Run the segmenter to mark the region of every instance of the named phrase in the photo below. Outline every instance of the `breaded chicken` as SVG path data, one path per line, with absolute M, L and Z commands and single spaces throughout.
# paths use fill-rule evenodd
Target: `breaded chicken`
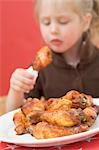
M 71 110 L 66 111 L 68 110 L 60 110 L 50 111 L 46 111 L 43 113 L 42 114 L 40 117 L 41 122 L 42 121 L 45 121 L 51 124 L 54 124 L 55 126 L 55 124 L 59 126 L 73 127 L 71 126 L 73 126 L 81 123 L 81 119 L 82 119 L 80 115 L 80 113 L 81 112 L 77 111 L 77 109 L 69 109 Z
M 46 67 L 46 66 L 52 62 L 52 55 L 51 51 L 48 47 L 44 47 L 40 49 L 37 53 L 32 63 L 32 66 L 34 70 L 39 71 Z
M 83 93 L 79 93 L 78 91 L 71 90 L 73 91 L 69 91 L 65 96 L 62 97 L 68 99 L 72 101 L 72 107 L 75 108 L 82 108 L 83 109 L 90 106 L 93 106 L 93 101 L 92 97 Z
M 20 134 L 29 133 L 38 139 L 51 138 L 52 138 L 69 135 L 78 133 L 83 132 L 87 130 L 94 124 L 96 119 L 99 112 L 99 105 L 98 107 L 93 104 L 93 100 L 91 96 L 81 93 L 80 93 L 77 91 L 70 91 L 64 96 L 60 98 L 51 98 L 46 101 L 44 99 L 43 101 L 36 98 L 29 98 L 21 108 L 22 109 L 18 112 L 14 114 L 13 119 L 15 125 L 15 129 L 16 133 L 20 135 Z
M 47 122 L 39 122 L 38 124 L 34 125 L 30 125 L 28 129 L 29 133 L 35 137 L 35 138 L 40 139 L 45 139 L 58 137 L 70 135 L 75 134 L 86 131 L 88 130 L 88 126 L 84 124 L 81 124 L 77 126 L 71 127 L 62 127 L 55 125 L 50 124 Z
M 83 110 L 85 117 L 85 122 L 84 120 L 85 124 L 86 124 L 90 127 L 91 125 L 92 127 L 92 125 L 95 121 L 97 117 L 98 113 L 97 115 L 97 111 L 96 108 L 92 107 L 87 107 Z
M 65 98 L 50 98 L 46 103 L 46 110 L 50 111 L 57 110 L 62 109 L 60 110 L 66 109 L 64 110 L 69 110 L 72 106 L 72 101 Z
M 25 126 L 27 121 L 26 120 L 26 119 L 23 113 L 21 112 L 23 111 L 18 111 L 20 112 L 16 112 L 14 115 L 13 119 L 15 126 L 15 130 L 19 136 L 19 134 L 23 134 L 27 132 L 26 130 L 26 126 Z
M 45 108 L 44 101 L 38 100 L 40 99 L 35 98 L 31 99 L 33 98 L 31 98 L 27 99 L 27 100 L 23 106 L 21 108 L 22 112 L 26 115 L 27 115 L 33 111 L 34 110 L 45 110 Z

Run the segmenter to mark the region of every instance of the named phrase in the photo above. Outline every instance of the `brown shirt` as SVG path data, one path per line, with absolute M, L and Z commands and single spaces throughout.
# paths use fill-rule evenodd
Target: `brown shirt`
M 83 43 L 80 50 L 81 52 L 81 60 L 79 64 L 78 64 L 76 68 L 68 64 L 67 64 L 62 55 L 57 53 L 53 52 L 53 62 L 45 68 L 40 72 L 34 89 L 30 91 L 30 93 L 25 95 L 26 98 L 30 97 L 34 98 L 33 97 L 41 98 L 39 97 L 43 96 L 47 99 L 53 97 L 60 97 L 64 95 L 65 95 L 65 93 L 71 90 L 76 90 L 93 96 L 94 97 L 99 97 L 99 50 L 94 47 L 89 41 L 85 41 L 87 42 L 83 42 Z

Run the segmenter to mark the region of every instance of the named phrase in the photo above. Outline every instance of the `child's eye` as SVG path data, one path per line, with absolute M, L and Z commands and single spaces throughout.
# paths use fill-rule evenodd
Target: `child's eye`
M 68 21 L 64 21 L 60 20 L 59 23 L 64 25 L 70 22 Z
M 41 22 L 45 25 L 50 25 L 50 20 L 44 20 Z
M 70 22 L 68 21 L 70 20 L 64 19 L 59 19 L 58 21 L 59 23 L 64 25 Z

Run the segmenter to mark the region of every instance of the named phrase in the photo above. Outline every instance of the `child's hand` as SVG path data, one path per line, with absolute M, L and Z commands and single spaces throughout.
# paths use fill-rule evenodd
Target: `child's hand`
M 32 89 L 34 88 L 35 80 L 33 76 L 33 74 L 32 76 L 29 72 L 28 73 L 26 69 L 18 68 L 20 69 L 16 69 L 13 73 L 10 80 L 10 88 L 11 88 L 16 91 L 19 92 L 24 92 L 22 93 L 27 92 L 28 92 Z

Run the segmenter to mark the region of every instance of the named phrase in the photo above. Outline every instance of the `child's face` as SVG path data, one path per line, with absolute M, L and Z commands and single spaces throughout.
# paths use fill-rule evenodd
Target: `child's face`
M 41 33 L 43 38 L 45 42 L 53 51 L 61 53 L 65 52 L 67 50 L 73 46 L 80 38 L 86 27 L 85 23 L 80 19 L 80 16 L 75 13 L 72 3 L 70 1 L 72 0 L 42 0 L 42 1 L 39 12 L 39 20 Z

